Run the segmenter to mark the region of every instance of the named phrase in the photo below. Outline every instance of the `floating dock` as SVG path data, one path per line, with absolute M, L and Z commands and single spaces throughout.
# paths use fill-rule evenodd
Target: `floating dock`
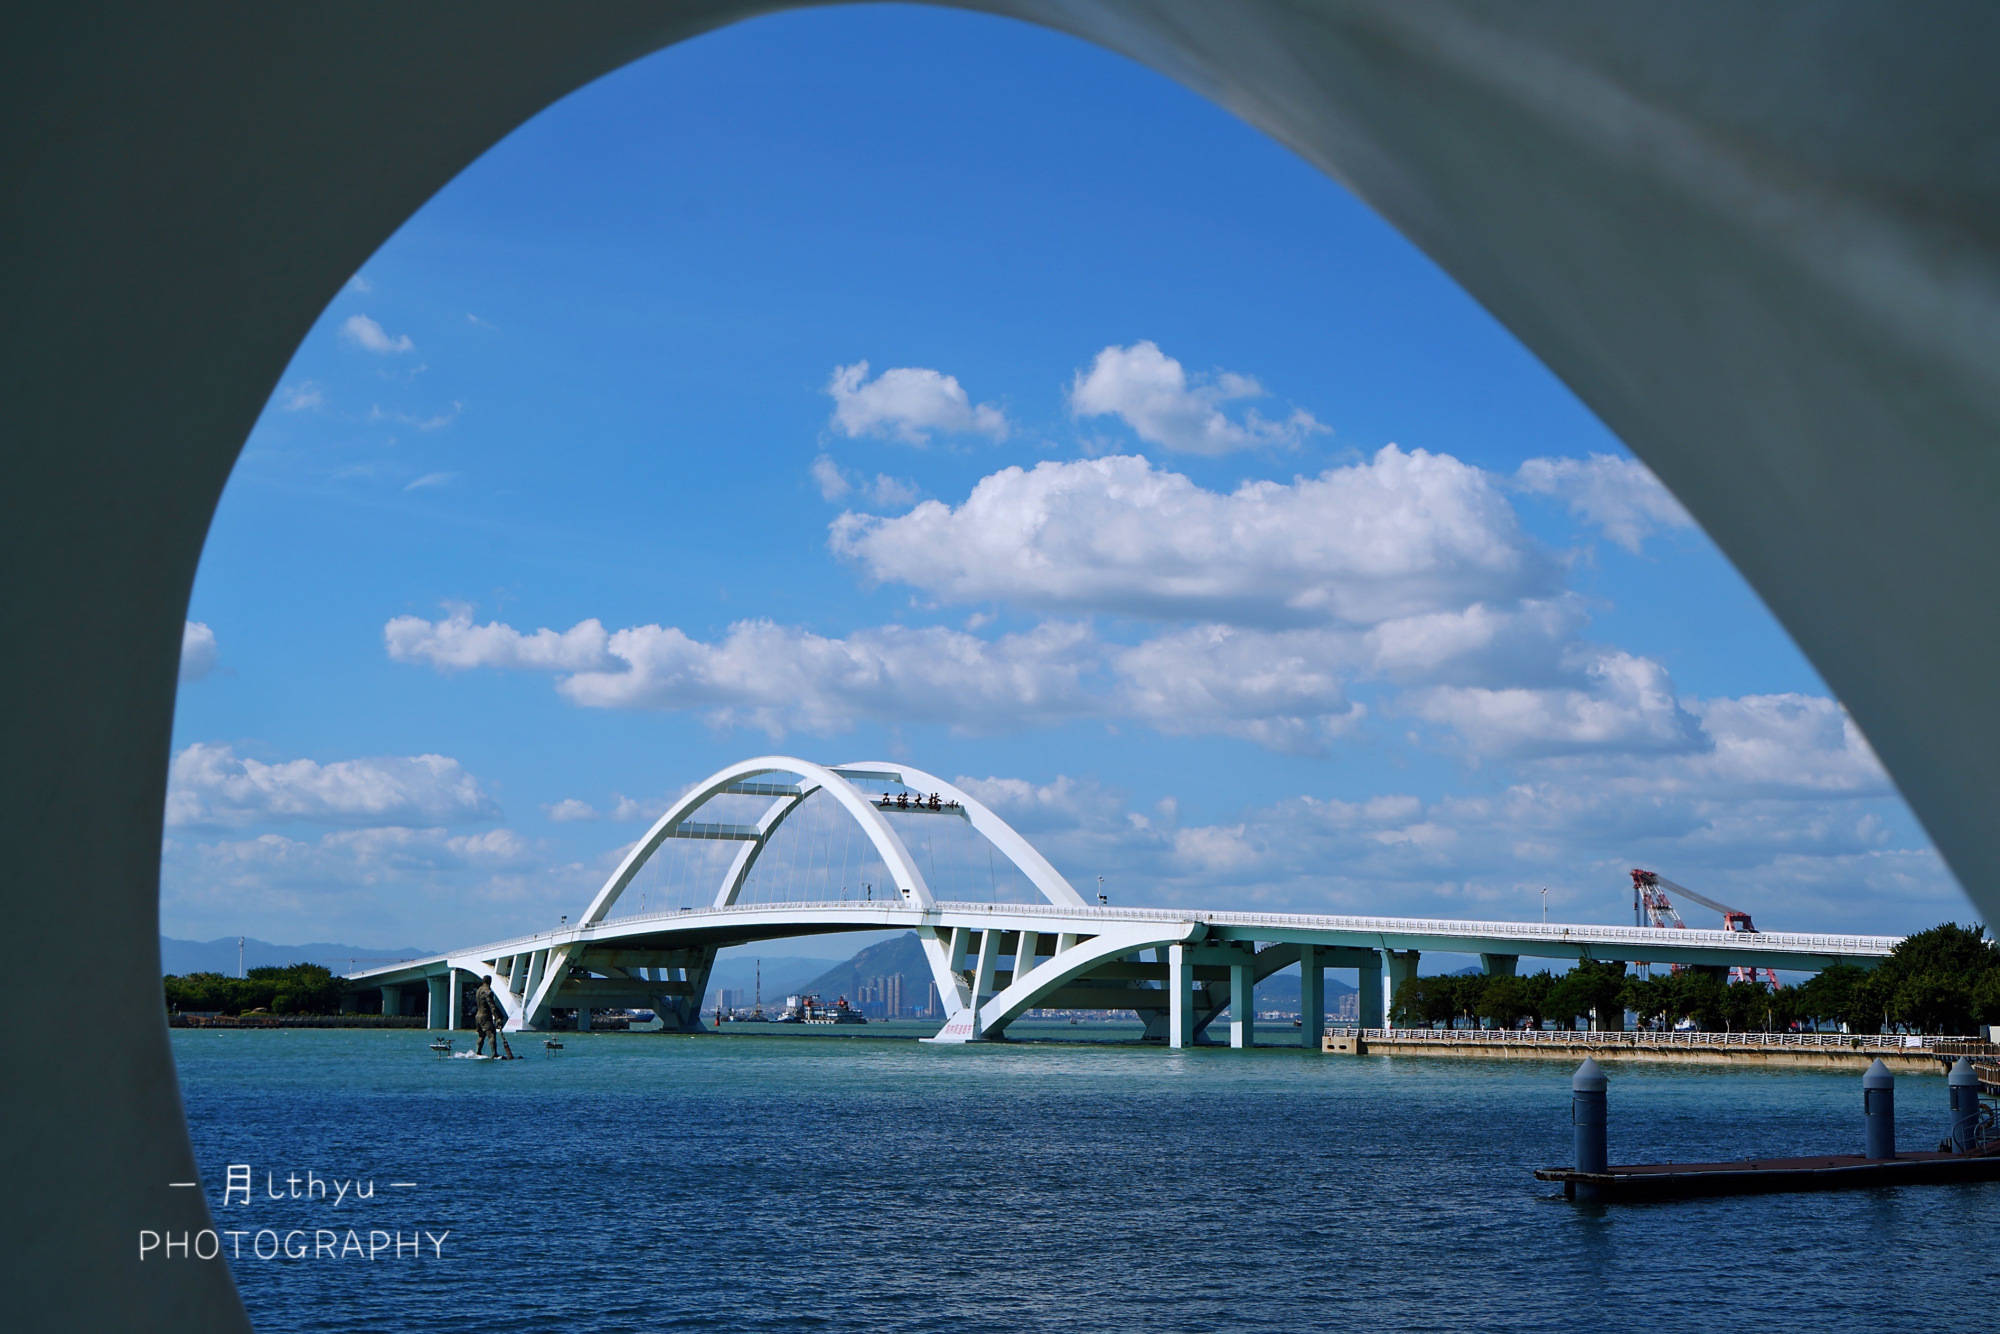
M 1877 1160 L 1857 1155 L 1752 1160 L 1735 1162 L 1614 1165 L 1601 1172 L 1585 1172 L 1566 1167 L 1537 1169 L 1534 1174 L 1538 1180 L 1563 1183 L 1566 1195 L 1575 1198 L 1578 1186 L 1591 1187 L 1603 1201 L 1659 1200 L 1709 1196 L 1814 1191 L 1899 1185 L 1946 1184 L 2000 1179 L 2000 1154 L 1971 1155 L 1926 1151 Z

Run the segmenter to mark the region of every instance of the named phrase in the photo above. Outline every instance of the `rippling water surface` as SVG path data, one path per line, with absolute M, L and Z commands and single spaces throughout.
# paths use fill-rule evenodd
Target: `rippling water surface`
M 1567 1065 L 1339 1057 L 1275 1048 L 1244 1052 L 1054 1043 L 945 1048 L 877 1036 L 572 1034 L 558 1055 L 523 1034 L 511 1064 L 435 1059 L 414 1031 L 175 1032 L 190 1126 L 219 1228 L 447 1231 L 442 1259 L 254 1259 L 247 1248 L 232 1268 L 259 1330 L 1028 1330 L 1601 1329 L 1608 1325 L 1930 1329 L 1990 1308 L 2000 1293 L 1989 1257 L 2000 1184 L 1718 1200 L 1588 1211 L 1551 1198 L 1530 1169 L 1568 1161 Z M 1853 1151 L 1860 1141 L 1859 1075 L 1626 1066 L 1611 1069 L 1613 1161 Z M 1931 1148 L 1945 1125 L 1943 1080 L 1903 1077 L 1898 1101 L 1904 1148 Z M 265 1174 L 375 1181 L 368 1201 L 269 1200 Z M 220 1208 L 227 1165 L 250 1164 L 259 1198 Z

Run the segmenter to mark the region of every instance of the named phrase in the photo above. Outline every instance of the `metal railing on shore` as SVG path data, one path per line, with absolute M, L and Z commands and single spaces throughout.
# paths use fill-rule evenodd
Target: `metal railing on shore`
M 1856 1034 L 1773 1032 L 1606 1031 L 1406 1028 L 1351 1028 L 1328 1026 L 1325 1036 L 1358 1034 L 1363 1043 L 1446 1046 L 1519 1047 L 1547 1048 L 1554 1052 L 1620 1050 L 1726 1049 L 1748 1051 L 1812 1050 L 1875 1054 L 2000 1057 L 2000 1045 L 1973 1037 L 1912 1034 Z

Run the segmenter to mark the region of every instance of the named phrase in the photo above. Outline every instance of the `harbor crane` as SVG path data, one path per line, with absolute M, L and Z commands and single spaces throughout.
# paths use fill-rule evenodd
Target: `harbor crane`
M 1687 925 L 1669 897 L 1669 893 L 1721 913 L 1725 931 L 1756 933 L 1756 928 L 1749 912 L 1723 904 L 1647 870 L 1635 868 L 1630 871 L 1634 894 L 1635 925 L 1686 929 Z M 1775 990 L 1781 985 L 1774 971 L 1768 968 L 1758 969 L 1738 966 L 1731 969 L 1731 982 L 1764 980 Z

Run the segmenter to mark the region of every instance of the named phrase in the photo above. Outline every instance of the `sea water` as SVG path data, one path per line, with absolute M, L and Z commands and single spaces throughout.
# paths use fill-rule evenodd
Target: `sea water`
M 729 1035 L 565 1034 L 552 1054 L 537 1034 L 513 1034 L 516 1062 L 440 1060 L 421 1031 L 176 1031 L 173 1038 L 195 1147 L 217 1227 L 287 1234 L 448 1234 L 434 1254 L 240 1254 L 230 1263 L 258 1330 L 882 1330 L 889 1331 L 1713 1328 L 1934 1329 L 1974 1322 L 2000 1298 L 1990 1247 L 2000 1183 L 1581 1208 L 1530 1174 L 1569 1161 L 1568 1064 L 1340 1056 L 1276 1047 L 1242 1051 L 1045 1041 L 943 1048 L 860 1029 L 812 1032 L 744 1026 Z M 1612 1161 L 1691 1160 L 1859 1151 L 1859 1073 L 1610 1065 Z M 1942 1078 L 1899 1079 L 1900 1146 L 1933 1149 L 1948 1122 Z M 368 1199 L 295 1198 L 289 1178 L 374 1184 Z M 248 1168 L 251 1200 L 222 1199 L 230 1167 Z M 1027 1035 L 1075 1037 L 1079 1030 L 1025 1026 Z

